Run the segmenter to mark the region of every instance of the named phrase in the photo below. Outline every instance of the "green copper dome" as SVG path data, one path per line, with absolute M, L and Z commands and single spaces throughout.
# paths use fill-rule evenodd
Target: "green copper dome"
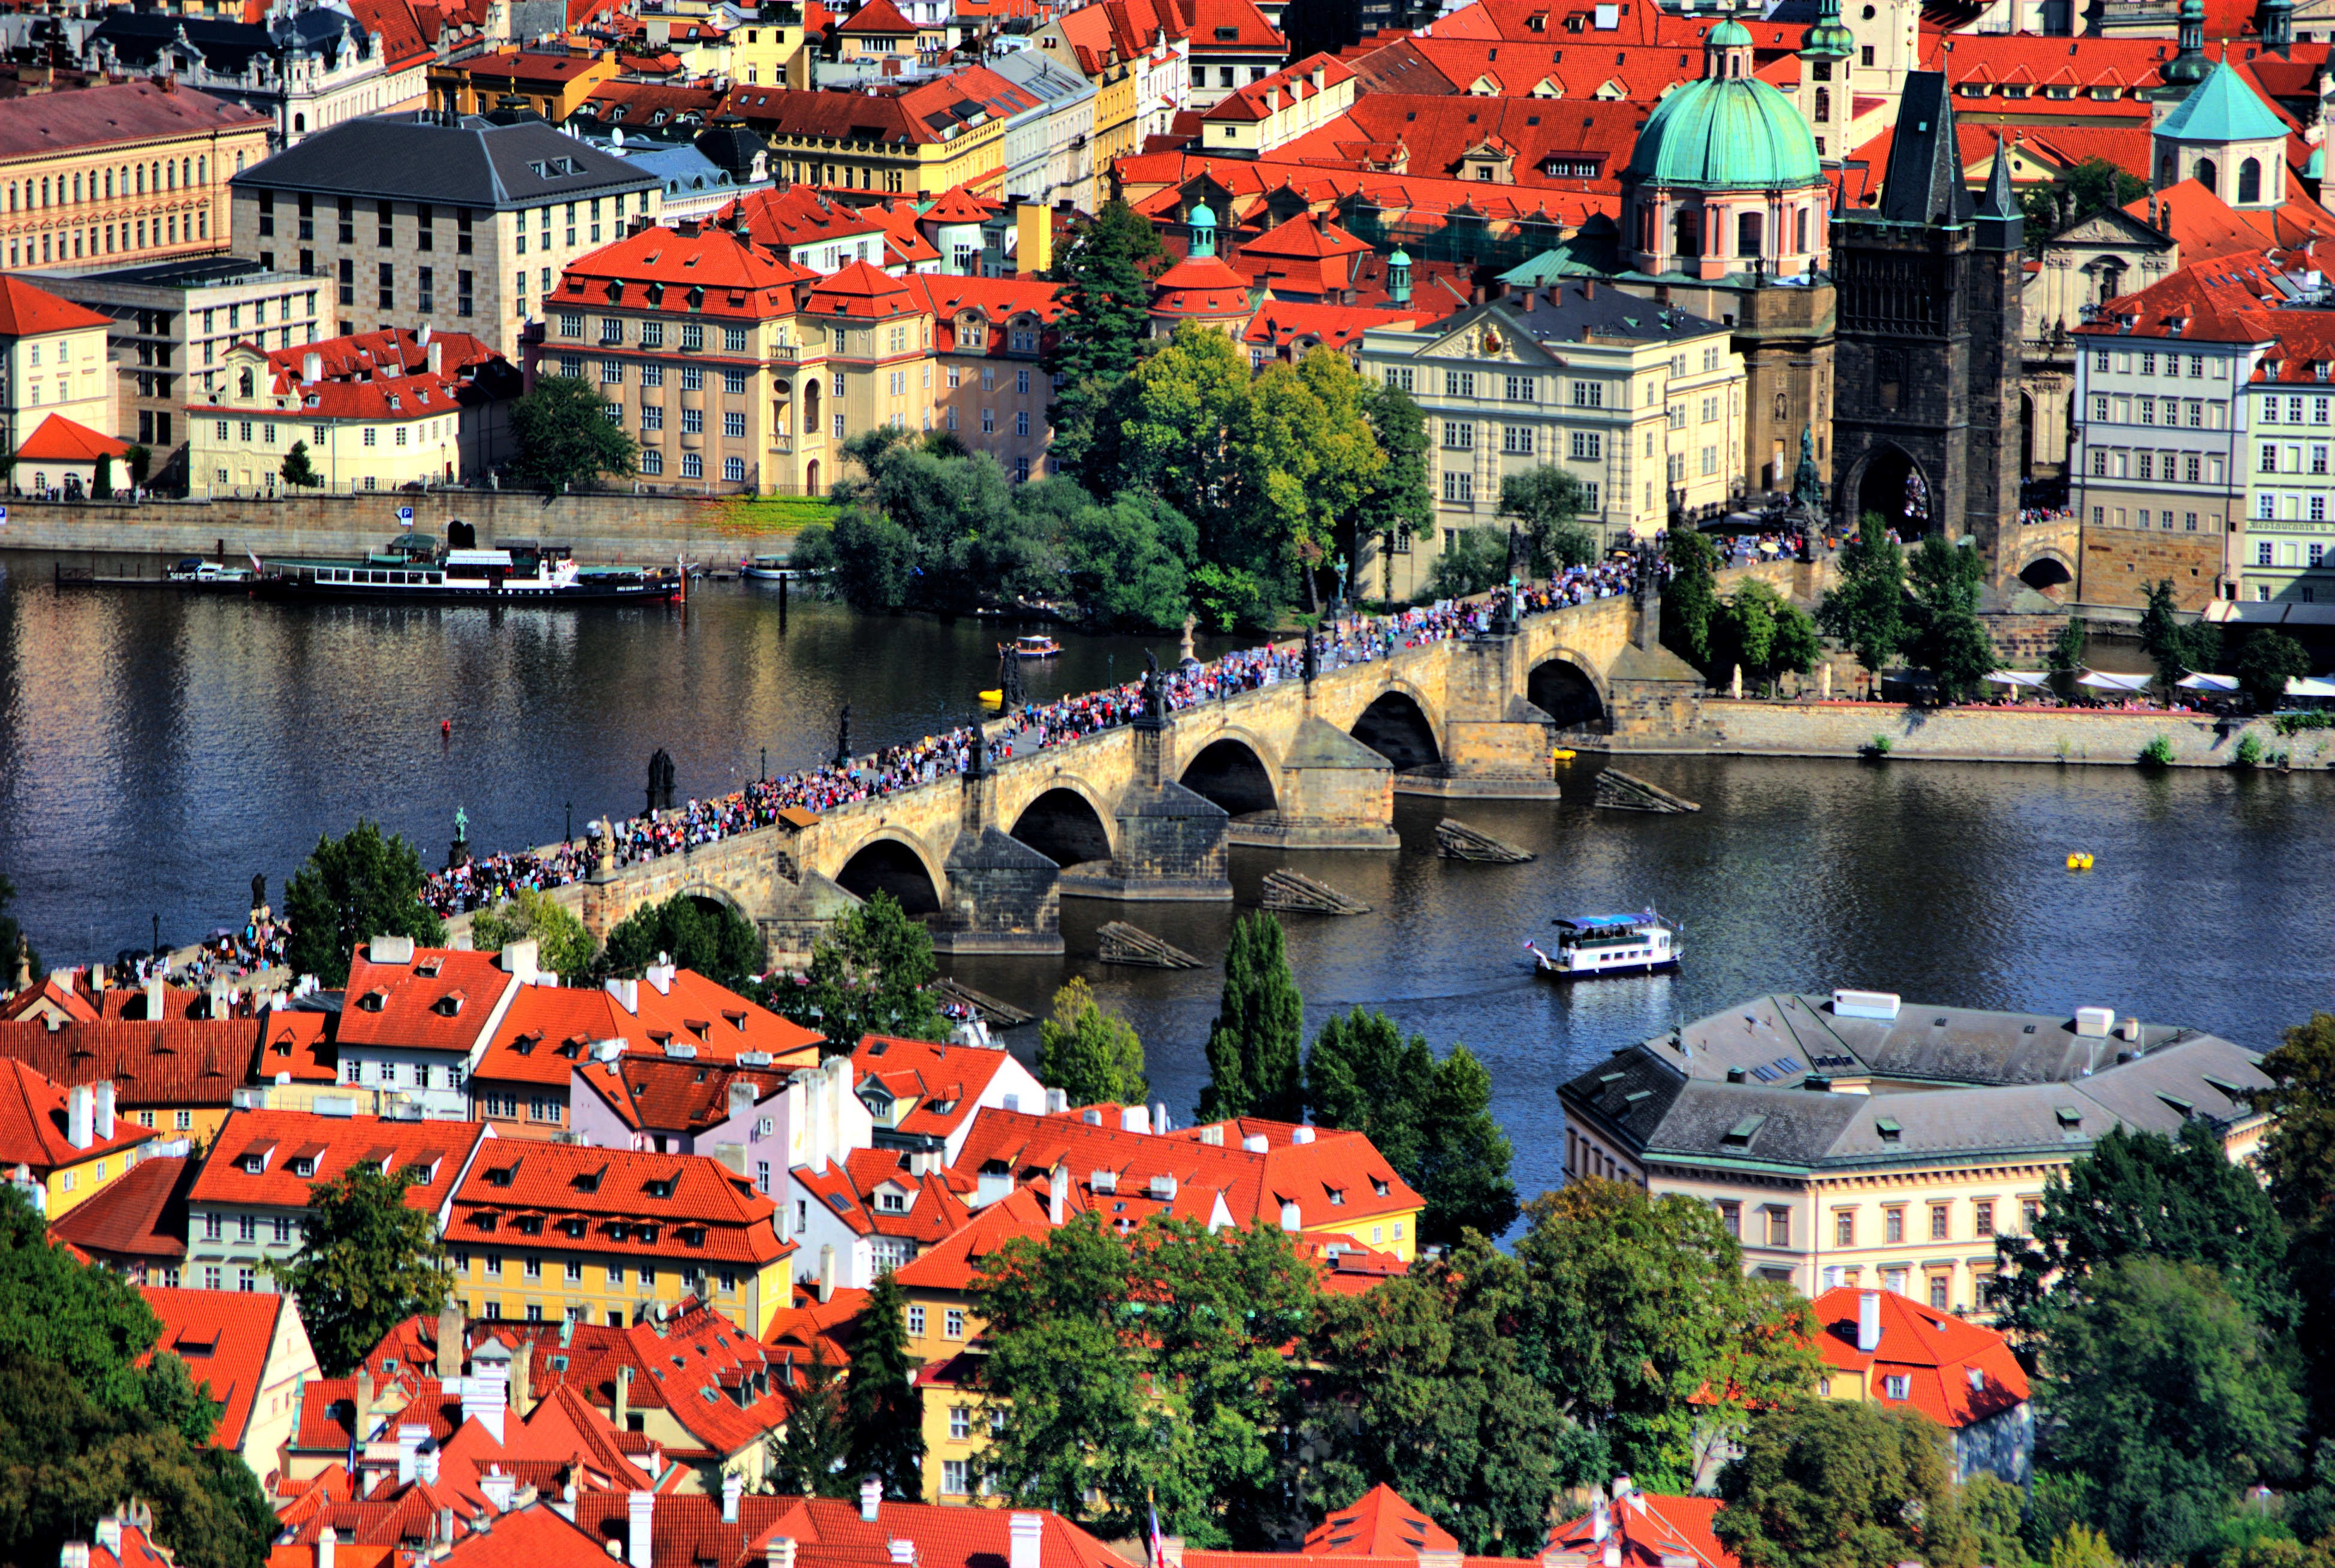
M 1623 178 L 1639 184 L 1706 190 L 1790 189 L 1817 185 L 1823 179 L 1812 131 L 1795 105 L 1780 91 L 1754 78 L 1702 78 L 1681 85 L 1663 97 L 1640 134 Z M 1739 24 L 1729 22 L 1713 30 L 1711 41 L 1728 27 L 1749 36 Z
M 1754 43 L 1753 36 L 1743 24 L 1731 19 L 1725 19 L 1716 24 L 1706 36 L 1704 47 L 1751 47 Z

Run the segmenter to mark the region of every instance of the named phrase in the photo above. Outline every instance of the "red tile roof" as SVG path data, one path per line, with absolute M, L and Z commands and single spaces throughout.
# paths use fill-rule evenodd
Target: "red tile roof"
M 936 353 L 1003 357 L 1012 352 L 1008 325 L 1017 318 L 1034 318 L 1041 327 L 1041 350 L 1051 344 L 1051 328 L 1064 310 L 1057 285 L 1034 279 L 972 277 L 941 274 L 915 274 L 906 281 L 935 319 Z M 978 318 L 985 328 L 979 344 L 969 344 L 958 330 L 967 320 Z
M 1251 347 L 1289 352 L 1298 358 L 1313 346 L 1325 346 L 1342 351 L 1359 346 L 1366 331 L 1373 327 L 1411 330 L 1441 315 L 1440 310 L 1410 307 L 1344 305 L 1271 299 L 1260 304 L 1242 336 Z
M 921 220 L 930 223 L 954 225 L 978 224 L 985 221 L 1000 208 L 998 204 L 983 201 L 974 197 L 961 183 L 945 191 L 919 214 Z M 878 4 L 887 4 L 889 0 L 873 0 Z
M 910 1543 L 916 1568 L 993 1568 L 1011 1560 L 1010 1510 L 881 1501 L 876 1521 L 862 1521 L 857 1501 L 750 1494 L 741 1498 L 737 1523 L 722 1523 L 721 1497 L 699 1494 L 656 1497 L 652 1508 L 652 1568 L 742 1568 L 763 1562 L 769 1539 L 792 1538 L 799 1568 L 878 1568 L 890 1563 L 893 1541 Z M 1042 1515 L 1040 1556 L 1046 1568 L 1126 1568 L 1126 1563 L 1097 1539 L 1050 1512 Z M 601 1542 L 625 1540 L 628 1500 L 620 1494 L 587 1493 L 577 1498 L 576 1523 Z
M 1549 1549 L 1594 1553 L 1619 1550 L 1624 1568 L 1664 1568 L 1675 1559 L 1688 1558 L 1695 1568 L 1740 1568 L 1738 1558 L 1720 1543 L 1710 1526 L 1721 1500 L 1712 1497 L 1649 1494 L 1633 1490 L 1610 1507 L 1612 1537 L 1600 1544 L 1595 1538 L 1594 1513 L 1557 1526 L 1550 1537 Z
M 434 55 L 408 0 L 351 0 L 350 10 L 365 30 L 377 35 L 383 43 L 382 60 L 383 70 L 391 74 L 427 63 Z
M 435 1213 L 441 1208 L 473 1155 L 491 1137 L 490 1129 L 473 1122 L 389 1120 L 372 1117 L 329 1117 L 297 1111 L 260 1109 L 233 1112 L 221 1128 L 189 1192 L 189 1202 L 305 1209 L 313 1183 L 335 1179 L 358 1162 L 377 1163 L 385 1170 L 414 1173 L 404 1199 L 409 1207 Z M 298 1165 L 308 1166 L 312 1175 L 296 1174 Z
M 606 303 L 639 309 L 679 309 L 685 301 L 697 315 L 734 321 L 762 321 L 792 313 L 798 286 L 811 277 L 804 269 L 779 261 L 732 229 L 714 224 L 692 224 L 680 227 L 654 227 L 625 237 L 567 266 L 561 298 L 596 306 Z
M 636 1131 L 688 1136 L 710 1129 L 730 1118 L 732 1086 L 744 1086 L 757 1104 L 783 1089 L 788 1070 L 742 1068 L 726 1064 L 632 1052 L 610 1061 L 586 1061 L 575 1064 L 571 1082 L 585 1085 L 622 1123 Z
M 879 319 L 914 312 L 916 304 L 906 286 L 863 260 L 856 260 L 837 272 L 817 281 L 810 288 L 804 307 L 806 314 L 869 319 Z
M 633 1256 L 702 1258 L 709 1263 L 769 1264 L 790 1253 L 796 1244 L 780 1241 L 773 1221 L 774 1203 L 712 1157 L 499 1139 L 472 1166 L 456 1192 L 446 1234 L 457 1245 L 500 1233 L 506 1221 L 529 1215 L 542 1219 L 547 1238 L 569 1223 L 584 1227 L 596 1252 Z
M 1316 53 L 1256 82 L 1240 86 L 1205 112 L 1204 120 L 1246 122 L 1262 121 L 1283 109 L 1305 101 L 1352 79 L 1354 72 L 1332 54 Z
M 1613 28 L 1596 27 L 1594 5 L 1586 0 L 1551 4 L 1546 0 L 1479 0 L 1434 19 L 1433 33 L 1437 38 L 1499 38 L 1524 44 L 1580 44 L 1602 48 L 1636 44 L 1700 50 L 1710 22 L 1673 13 L 1658 5 L 1642 3 L 1623 7 Z
M 983 67 L 971 66 L 929 82 L 870 93 L 789 89 L 751 85 L 733 86 L 722 112 L 737 116 L 768 133 L 924 144 L 950 139 L 976 117 L 1002 120 L 1040 106 L 1036 98 Z
M 840 25 L 840 33 L 859 36 L 910 36 L 916 34 L 917 26 L 904 17 L 891 0 L 867 0 Z
M 737 199 L 720 215 L 724 223 L 743 217 L 754 243 L 777 249 L 790 257 L 799 247 L 869 237 L 885 227 L 877 214 L 834 200 L 813 187 L 795 183 L 780 189 L 757 190 Z
M 952 1234 L 895 1272 L 895 1277 L 905 1288 L 961 1293 L 969 1292 L 988 1257 L 1015 1237 L 1042 1241 L 1051 1229 L 1045 1200 L 1027 1187 L 1018 1187 L 1007 1196 L 981 1209 Z
M 442 1561 L 450 1568 L 608 1568 L 609 1562 L 602 1542 L 563 1516 L 547 1498 L 488 1520 L 489 1529 L 469 1533 Z
M 1426 1552 L 1456 1553 L 1459 1549 L 1457 1540 L 1388 1486 L 1381 1483 L 1347 1508 L 1335 1511 L 1306 1535 L 1300 1552 L 1306 1556 L 1356 1556 L 1397 1557 Z
M 957 1045 L 870 1035 L 863 1037 L 852 1056 L 856 1083 L 877 1079 L 895 1099 L 913 1102 L 910 1108 L 895 1124 L 899 1132 L 950 1138 L 972 1116 L 995 1076 L 1014 1060 L 1002 1049 Z
M 905 1154 L 889 1148 L 850 1151 L 842 1164 L 829 1163 L 815 1171 L 798 1166 L 791 1177 L 857 1234 L 876 1234 L 909 1239 L 925 1248 L 955 1232 L 970 1216 L 963 1195 L 974 1185 L 968 1180 L 941 1170 L 912 1176 Z M 882 1190 L 888 1187 L 904 1208 L 887 1209 Z
M 1193 0 L 1190 52 L 1194 58 L 1226 52 L 1251 53 L 1264 51 L 1284 55 L 1288 48 L 1287 37 L 1271 23 L 1251 0 Z
M 155 1137 L 154 1130 L 129 1125 L 117 1117 L 113 1138 L 95 1137 L 84 1147 L 76 1147 L 69 1139 L 69 1090 L 21 1061 L 0 1060 L 0 1171 L 23 1164 L 37 1174 L 100 1156 L 133 1149 Z
M 139 1291 L 162 1324 L 155 1349 L 173 1352 L 185 1361 L 192 1380 L 223 1406 L 210 1438 L 215 1447 L 240 1448 L 271 1349 L 291 1301 L 290 1296 L 140 1286 Z M 139 1360 L 141 1366 L 151 1358 L 151 1350 Z
M 85 149 L 93 153 L 103 148 L 183 136 L 192 139 L 224 131 L 264 130 L 272 123 L 268 116 L 185 87 L 171 89 L 143 80 L 0 100 L 0 160 Z
M 63 299 L 14 275 L 0 275 L 0 336 L 18 337 L 83 328 L 110 326 L 111 319 L 78 304 Z M 70 93 L 45 95 L 62 98 L 104 92 L 109 89 L 87 88 Z M 0 103 L 0 111 L 12 109 L 31 100 L 10 100 Z
M 771 1072 L 815 1063 L 819 1036 L 692 971 L 673 973 L 662 992 L 652 981 L 641 980 L 633 992 L 638 1011 L 629 1011 L 604 988 L 524 986 L 514 998 L 471 1076 L 499 1082 L 523 1082 L 566 1089 L 575 1066 L 591 1060 L 594 1042 L 621 1040 L 628 1055 L 664 1058 L 670 1047 L 684 1048 L 697 1064 Z
M 1958 1429 L 2016 1407 L 2029 1398 L 2029 1379 L 2001 1333 L 1917 1303 L 1895 1292 L 1863 1292 L 1851 1286 L 1822 1292 L 1813 1303 L 1819 1351 L 1832 1369 L 1865 1373 L 1868 1400 L 1907 1403 L 1944 1426 Z M 1876 1350 L 1869 1352 L 1857 1349 L 1861 1296 L 1878 1295 L 1881 1332 Z M 1902 1402 L 1885 1392 L 1884 1379 L 1905 1378 L 1907 1391 Z
M 195 1175 L 196 1162 L 184 1156 L 145 1157 L 48 1225 L 51 1240 L 79 1248 L 85 1255 L 148 1261 L 162 1265 L 175 1263 L 184 1256 L 187 1226 L 186 1195 Z
M 17 460 L 34 463 L 93 464 L 102 457 L 120 458 L 128 452 L 128 443 L 90 429 L 59 414 L 51 414 L 23 441 L 15 454 Z
M 336 1053 L 326 1036 L 327 1014 L 287 1008 L 261 1013 L 260 1037 L 252 1070 L 254 1082 L 272 1083 L 280 1081 L 332 1083 L 337 1080 Z
M 497 954 L 458 950 L 415 948 L 410 962 L 375 963 L 369 944 L 358 946 L 351 964 L 337 1034 L 340 1045 L 377 1045 L 467 1052 L 488 1038 L 504 999 L 518 984 L 516 976 L 499 968 Z
M 158 1022 L 117 1019 L 67 1024 L 53 1030 L 32 1021 L 0 1023 L 0 1057 L 28 1063 L 52 1080 L 67 1086 L 109 1080 L 116 1085 L 117 1104 L 124 1108 L 229 1106 L 235 1089 L 249 1082 L 259 1031 L 254 1019 L 179 1019 Z

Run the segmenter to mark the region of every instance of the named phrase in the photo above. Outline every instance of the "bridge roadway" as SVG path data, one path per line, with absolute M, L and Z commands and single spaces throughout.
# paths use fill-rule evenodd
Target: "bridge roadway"
M 1442 641 L 1251 690 L 992 762 L 983 773 L 957 775 L 619 867 L 605 858 L 592 877 L 559 891 L 597 938 L 638 907 L 683 894 L 730 905 L 759 925 L 772 964 L 799 963 L 829 921 L 879 888 L 927 919 L 937 950 L 957 953 L 1061 953 L 1060 899 L 1229 900 L 1229 844 L 1376 851 L 1398 847 L 1390 817 L 1398 791 L 1456 798 L 1555 798 L 1551 750 L 1564 735 L 1689 733 L 1699 725 L 1701 679 L 1652 640 L 1658 607 L 1618 595 L 1528 616 L 1511 633 Z

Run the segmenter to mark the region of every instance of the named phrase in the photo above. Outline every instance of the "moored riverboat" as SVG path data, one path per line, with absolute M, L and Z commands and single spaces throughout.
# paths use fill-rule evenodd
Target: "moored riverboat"
M 683 597 L 685 586 L 679 566 L 580 567 L 566 547 L 517 539 L 489 547 L 436 547 L 428 538 L 404 536 L 361 559 L 285 559 L 259 562 L 259 589 L 269 595 L 291 598 L 362 598 L 416 603 L 471 602 L 529 605 L 557 605 L 590 601 L 665 601 Z
M 1527 940 L 1524 947 L 1535 956 L 1537 973 L 1551 979 L 1570 980 L 1672 970 L 1678 966 L 1680 953 L 1676 924 L 1650 909 L 1642 913 L 1562 917 L 1552 922 L 1559 931 L 1554 953 Z

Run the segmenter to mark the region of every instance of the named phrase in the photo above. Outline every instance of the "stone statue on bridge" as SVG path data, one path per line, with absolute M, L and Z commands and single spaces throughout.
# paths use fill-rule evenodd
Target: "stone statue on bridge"
M 1823 483 L 1815 458 L 1812 428 L 1804 424 L 1799 461 L 1794 478 L 1792 491 L 1792 504 L 1812 518 L 1821 515 L 1824 502 Z
M 851 705 L 848 701 L 842 707 L 839 715 L 838 736 L 831 765 L 838 769 L 848 769 L 852 761 L 850 732 Z
M 660 809 L 672 809 L 674 804 L 676 770 L 669 753 L 660 747 L 648 760 L 645 811 L 653 813 Z
M 1147 647 L 1144 651 L 1146 669 L 1142 678 L 1140 711 L 1136 721 L 1138 726 L 1155 730 L 1165 727 L 1168 712 L 1166 681 L 1153 653 Z
M 970 753 L 965 777 L 972 779 L 988 778 L 991 774 L 984 726 L 980 716 L 976 714 L 971 722 Z

